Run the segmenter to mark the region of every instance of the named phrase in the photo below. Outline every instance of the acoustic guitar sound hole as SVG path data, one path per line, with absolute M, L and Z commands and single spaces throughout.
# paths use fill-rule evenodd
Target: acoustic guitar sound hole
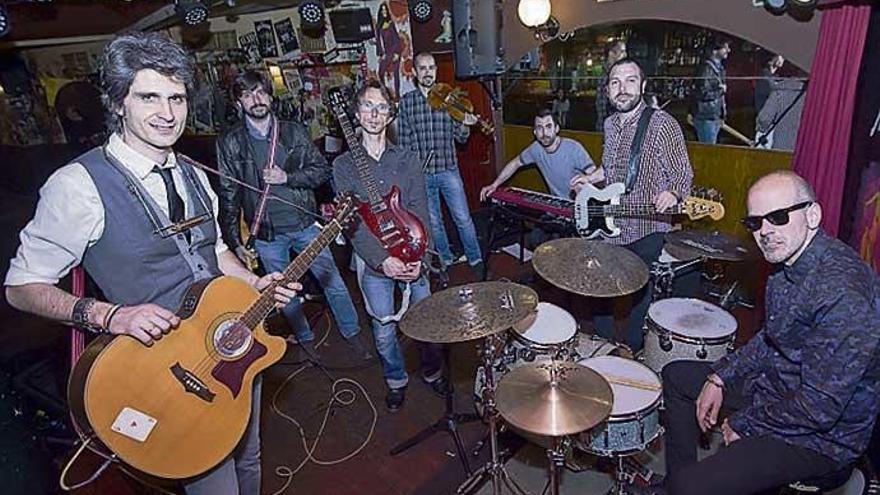
M 249 328 L 237 320 L 228 320 L 221 323 L 215 328 L 212 341 L 216 352 L 224 359 L 236 359 L 245 354 L 250 347 L 253 338 Z

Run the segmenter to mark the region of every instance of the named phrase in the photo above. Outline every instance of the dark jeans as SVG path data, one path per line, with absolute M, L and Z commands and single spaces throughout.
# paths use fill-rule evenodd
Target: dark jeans
M 720 450 L 715 454 L 697 463 L 697 446 L 699 427 L 696 422 L 696 400 L 711 369 L 709 363 L 693 361 L 676 361 L 667 365 L 662 372 L 666 430 L 665 437 L 666 446 L 667 490 L 670 495 L 744 495 L 753 494 L 835 471 L 841 467 L 837 462 L 817 452 L 788 444 L 779 439 L 768 437 L 745 437 Z M 726 388 L 721 413 L 732 412 L 751 404 L 737 389 Z

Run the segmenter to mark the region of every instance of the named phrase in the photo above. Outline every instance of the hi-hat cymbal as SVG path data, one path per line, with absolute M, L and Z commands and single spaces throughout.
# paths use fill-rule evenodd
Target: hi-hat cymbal
M 492 281 L 469 284 L 455 287 L 436 293 L 417 303 L 401 319 L 399 327 L 404 334 L 418 341 L 433 343 L 458 343 L 481 338 L 501 332 L 524 319 L 537 308 L 538 296 L 533 290 L 525 286 L 509 282 Z
M 678 230 L 669 232 L 665 236 L 666 243 L 664 247 L 669 254 L 684 261 L 690 260 L 702 257 L 724 261 L 738 261 L 756 258 L 757 253 L 754 247 L 732 235 L 717 231 L 695 230 Z
M 515 427 L 536 434 L 548 436 L 560 436 L 573 434 L 590 429 L 608 418 L 612 409 L 612 388 L 600 374 L 589 368 L 575 363 L 562 361 L 540 361 L 526 364 L 515 368 L 501 378 L 496 390 L 496 406 L 501 416 Z
M 586 296 L 597 297 L 614 297 L 629 294 L 640 289 L 647 283 L 649 275 L 648 267 L 636 254 L 626 248 L 597 241 L 577 238 L 566 238 L 548 241 L 540 245 L 534 252 L 533 265 L 538 274 L 552 284 L 567 291 Z

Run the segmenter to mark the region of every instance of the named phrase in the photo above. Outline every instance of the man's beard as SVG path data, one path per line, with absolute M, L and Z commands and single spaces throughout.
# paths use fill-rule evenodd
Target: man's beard
M 622 102 L 615 99 L 611 101 L 612 105 L 618 113 L 625 113 L 630 111 L 637 107 L 641 100 L 641 94 L 637 94 L 627 102 Z
M 423 78 L 418 79 L 418 82 L 420 86 L 427 88 L 429 88 L 433 86 L 435 82 L 435 78 L 433 77 L 428 76 Z
M 249 108 L 243 107 L 242 108 L 244 114 L 254 119 L 261 120 L 269 116 L 270 112 L 270 108 L 266 105 L 256 105 Z

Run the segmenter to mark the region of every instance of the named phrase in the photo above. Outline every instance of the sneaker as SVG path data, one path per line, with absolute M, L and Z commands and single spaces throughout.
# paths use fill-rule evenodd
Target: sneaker
M 369 345 L 365 343 L 364 339 L 363 332 L 359 332 L 351 337 L 343 339 L 349 348 L 349 353 L 359 359 L 365 361 L 369 361 L 373 359 L 373 354 L 370 349 Z
M 441 398 L 445 398 L 449 392 L 449 383 L 445 376 L 444 377 L 441 373 L 440 377 L 432 381 L 429 381 L 422 376 L 422 381 L 431 388 L 434 394 Z
M 399 411 L 402 407 L 405 400 L 405 396 L 406 386 L 402 387 L 389 389 L 386 395 L 385 400 L 388 411 L 393 413 Z

